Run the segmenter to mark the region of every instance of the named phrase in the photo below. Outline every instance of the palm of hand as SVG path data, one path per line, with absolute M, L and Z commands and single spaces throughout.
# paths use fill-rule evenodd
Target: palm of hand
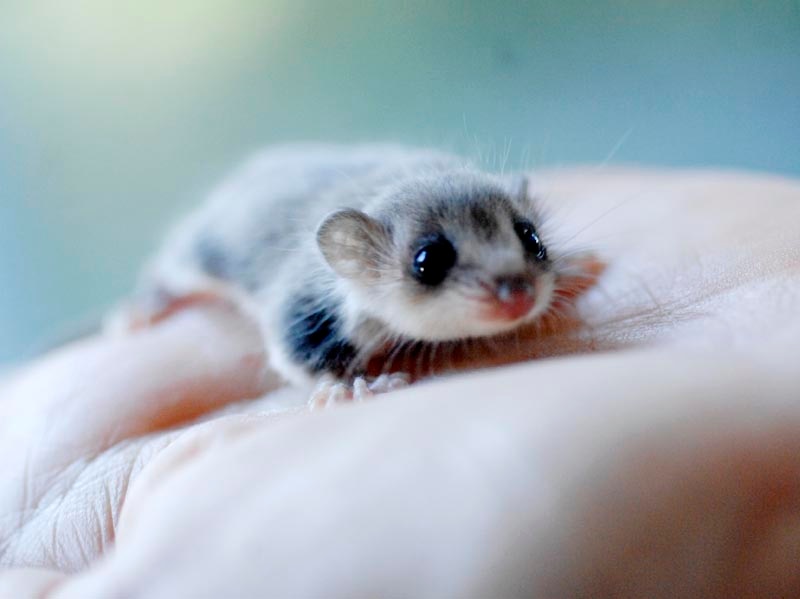
M 300 555 L 315 567 L 316 577 L 272 590 L 323 589 L 360 564 L 387 535 L 398 539 L 390 555 L 399 572 L 414 566 L 405 550 L 429 533 L 443 541 L 426 543 L 430 568 L 409 584 L 419 590 L 458 581 L 462 555 L 451 546 L 473 547 L 484 534 L 503 535 L 503 521 L 493 521 L 489 532 L 470 526 L 447 527 L 439 520 L 417 531 L 421 512 L 452 509 L 452 500 L 435 482 L 449 477 L 459 495 L 486 486 L 486 472 L 469 471 L 462 480 L 452 473 L 452 462 L 430 464 L 430 455 L 440 451 L 442 434 L 467 444 L 474 443 L 474 421 L 497 420 L 519 452 L 534 432 L 502 418 L 525 420 L 533 409 L 552 416 L 567 399 L 581 396 L 580 382 L 592 386 L 592 399 L 615 415 L 630 408 L 626 394 L 668 403 L 681 396 L 769 384 L 775 394 L 798 386 L 787 356 L 796 348 L 800 323 L 796 315 L 800 261 L 795 224 L 800 221 L 800 188 L 788 182 L 734 176 L 622 173 L 566 173 L 545 179 L 548 193 L 559 200 L 558 212 L 579 227 L 612 210 L 578 235 L 589 247 L 605 247 L 611 266 L 601 284 L 581 305 L 586 326 L 537 339 L 537 351 L 548 355 L 623 348 L 627 351 L 592 360 L 531 363 L 405 391 L 406 397 L 379 402 L 360 412 L 281 418 L 262 413 L 268 401 L 237 405 L 224 414 L 215 411 L 235 401 L 270 390 L 261 377 L 260 339 L 239 317 L 214 308 L 187 312 L 128 340 L 93 340 L 34 365 L 0 388 L 2 484 L 0 493 L 0 564 L 15 568 L 38 567 L 73 573 L 90 565 L 116 540 L 117 556 L 70 590 L 71 580 L 62 587 L 65 594 L 109 588 L 103 573 L 141 575 L 149 563 L 179 553 L 191 521 L 215 538 L 249 527 L 271 537 L 272 564 L 289 564 Z M 362 543 L 332 566 L 308 549 L 320 538 L 348 530 L 346 522 L 371 523 Z M 466 450 L 497 464 L 496 496 L 507 499 L 520 492 L 519 473 L 504 455 L 478 445 Z M 402 469 L 414 465 L 425 500 L 413 510 L 386 499 L 390 482 L 403 486 Z M 7 575 L 6 584 L 47 589 L 61 575 L 19 572 Z M 470 588 L 498 590 L 500 566 L 488 558 Z M 345 439 L 356 439 L 357 453 L 332 465 L 327 458 Z M 390 565 L 362 577 L 363 588 L 392 580 Z M 243 590 L 265 590 L 262 575 L 238 573 Z M 214 564 L 223 581 L 241 561 L 238 553 L 227 563 Z M 520 401 L 533 380 L 540 406 Z M 287 389 L 283 398 L 300 407 L 304 393 Z M 465 504 L 462 516 L 486 512 L 486 505 Z M 371 484 L 357 473 L 384 472 Z M 578 434 L 563 423 L 554 427 L 563 435 Z M 388 512 L 398 523 L 395 528 L 379 519 Z M 255 511 L 238 510 L 231 502 L 260 507 Z M 494 405 L 484 400 L 487 388 L 498 398 Z M 576 509 L 569 522 L 580 520 L 587 511 Z M 553 442 L 552 435 L 539 435 L 540 443 Z M 211 419 L 198 423 L 197 416 L 214 413 Z M 182 511 L 187 502 L 202 504 Z M 404 498 L 413 506 L 416 494 Z M 309 514 L 319 515 L 310 527 Z

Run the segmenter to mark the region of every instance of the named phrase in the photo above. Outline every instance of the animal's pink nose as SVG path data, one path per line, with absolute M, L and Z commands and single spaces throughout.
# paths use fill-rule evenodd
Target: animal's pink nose
M 495 318 L 506 320 L 515 320 L 524 316 L 532 309 L 535 303 L 534 286 L 532 281 L 528 278 L 519 276 L 497 278 L 492 305 L 491 315 Z
M 501 277 L 496 280 L 496 298 L 502 302 L 513 302 L 520 296 L 533 296 L 533 284 L 531 280 L 525 277 L 519 276 L 512 276 L 510 277 Z

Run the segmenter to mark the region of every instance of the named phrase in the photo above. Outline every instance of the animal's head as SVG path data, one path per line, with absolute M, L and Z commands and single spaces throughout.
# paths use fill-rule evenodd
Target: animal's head
M 540 232 L 540 218 L 523 178 L 510 183 L 476 171 L 456 171 L 396 182 L 364 212 L 347 208 L 328 215 L 317 230 L 317 243 L 330 268 L 338 274 L 358 309 L 386 323 L 395 333 L 422 340 L 442 340 L 491 335 L 511 330 L 540 316 L 552 303 L 557 274 L 547 248 L 547 235 Z

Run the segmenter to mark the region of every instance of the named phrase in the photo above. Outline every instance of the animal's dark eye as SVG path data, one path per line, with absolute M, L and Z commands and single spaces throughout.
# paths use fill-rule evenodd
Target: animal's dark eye
M 547 259 L 547 251 L 540 239 L 532 223 L 528 221 L 518 221 L 515 225 L 515 230 L 525 249 L 529 253 L 534 256 L 537 260 L 542 261 Z
M 446 278 L 448 273 L 456 262 L 457 254 L 455 249 L 451 242 L 442 235 L 436 235 L 422 240 L 414 255 L 412 266 L 412 273 L 415 279 L 425 286 L 437 286 Z

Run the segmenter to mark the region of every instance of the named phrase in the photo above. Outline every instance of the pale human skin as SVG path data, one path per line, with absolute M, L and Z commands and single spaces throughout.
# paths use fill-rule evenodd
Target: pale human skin
M 260 338 L 244 318 L 217 306 L 190 308 L 153 328 L 124 339 L 93 339 L 65 349 L 21 371 L 0 388 L 0 580 L 0 597 L 338 597 L 394 596 L 693 597 L 799 596 L 800 588 L 800 182 L 773 177 L 714 173 L 589 170 L 550 173 L 542 183 L 555 217 L 573 224 L 586 246 L 602 248 L 610 265 L 597 287 L 580 300 L 581 330 L 562 329 L 534 343 L 534 353 L 559 357 L 453 376 L 384 395 L 369 402 L 306 413 L 307 390 L 281 388 L 264 369 Z M 264 393 L 263 400 L 238 402 Z

